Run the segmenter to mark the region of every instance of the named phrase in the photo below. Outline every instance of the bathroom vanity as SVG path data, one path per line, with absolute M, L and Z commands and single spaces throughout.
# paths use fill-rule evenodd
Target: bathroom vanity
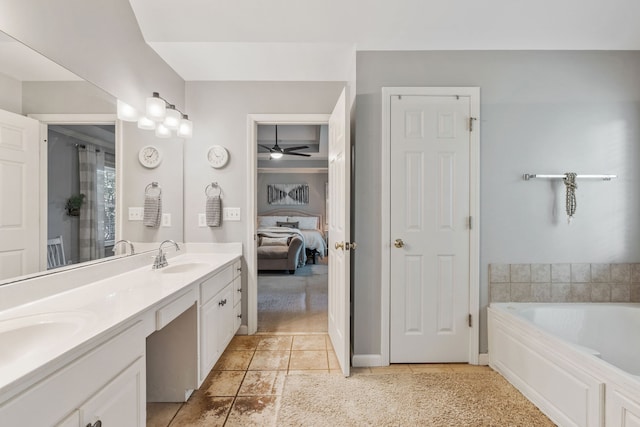
M 169 258 L 169 266 L 152 271 L 148 253 L 137 261 L 146 265 L 130 269 L 133 261 L 127 260 L 129 267 L 110 266 L 115 274 L 0 311 L 0 423 L 7 426 L 40 425 L 85 427 L 90 426 L 144 426 L 146 422 L 146 401 L 185 401 L 194 389 L 199 387 L 241 324 L 241 248 L 227 253 L 192 252 Z M 59 276 L 50 279 L 61 283 L 83 273 L 85 278 L 101 270 L 89 267 L 83 272 L 68 272 L 68 278 Z M 51 282 L 52 289 L 62 285 Z

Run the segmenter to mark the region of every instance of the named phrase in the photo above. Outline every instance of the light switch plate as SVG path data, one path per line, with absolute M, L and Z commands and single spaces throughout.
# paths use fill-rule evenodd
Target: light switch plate
M 142 221 L 143 219 L 143 208 L 141 207 L 129 207 L 128 210 L 128 220 L 131 221 Z
M 204 213 L 199 213 L 198 216 L 198 227 L 206 227 L 206 217 Z
M 171 225 L 171 214 L 169 213 L 166 213 L 162 214 L 162 226 L 165 227 L 170 227 Z
M 241 209 L 238 207 L 230 207 L 226 208 L 223 208 L 223 221 L 240 221 L 241 219 L 240 220 Z

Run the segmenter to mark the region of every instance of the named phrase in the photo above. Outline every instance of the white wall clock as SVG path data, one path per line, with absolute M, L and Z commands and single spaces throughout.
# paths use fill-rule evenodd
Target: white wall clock
M 209 148 L 207 155 L 207 159 L 211 166 L 215 168 L 222 168 L 228 163 L 229 159 L 229 154 L 226 148 L 222 146 L 218 145 L 214 145 Z
M 155 168 L 161 163 L 162 159 L 162 154 L 158 148 L 152 145 L 148 145 L 140 149 L 139 154 L 139 160 L 141 164 L 145 167 L 150 168 Z

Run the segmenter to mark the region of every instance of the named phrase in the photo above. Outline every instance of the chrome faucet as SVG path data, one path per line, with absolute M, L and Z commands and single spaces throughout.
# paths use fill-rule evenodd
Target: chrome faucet
M 159 269 L 167 266 L 168 264 L 165 253 L 163 252 L 162 248 L 165 243 L 170 243 L 175 246 L 176 250 L 180 250 L 179 245 L 175 241 L 171 240 L 164 240 L 160 245 L 158 250 L 158 254 L 156 255 L 152 269 Z
M 123 239 L 114 243 L 112 250 L 113 253 L 116 253 L 117 245 L 121 243 L 125 243 L 129 245 L 130 249 L 130 255 L 134 255 L 135 253 L 135 251 L 134 246 L 132 242 L 128 240 Z M 126 248 L 125 250 L 125 255 L 126 253 Z

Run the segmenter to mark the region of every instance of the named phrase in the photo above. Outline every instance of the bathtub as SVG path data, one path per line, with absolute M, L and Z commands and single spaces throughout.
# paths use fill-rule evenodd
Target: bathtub
M 488 310 L 489 364 L 545 413 L 552 421 L 561 426 L 640 426 L 640 304 L 624 303 L 583 303 L 579 304 L 541 303 L 492 303 Z

